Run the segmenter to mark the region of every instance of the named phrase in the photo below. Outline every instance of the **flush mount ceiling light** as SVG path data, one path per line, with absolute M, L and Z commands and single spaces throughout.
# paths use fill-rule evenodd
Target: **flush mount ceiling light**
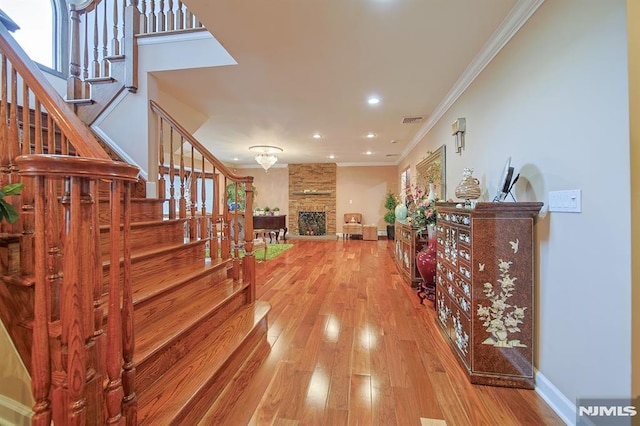
M 380 100 L 377 96 L 370 96 L 367 101 L 369 105 L 375 105 L 379 104 Z
M 318 133 L 315 133 L 311 136 L 315 139 L 318 139 L 322 138 L 322 135 Z
M 374 133 L 370 133 L 372 132 L 366 134 L 367 139 L 368 138 L 375 138 L 376 136 L 376 134 Z
M 257 145 L 249 147 L 249 151 L 259 152 L 254 157 L 257 163 L 261 165 L 265 171 L 266 171 L 278 161 L 278 158 L 275 154 L 284 150 L 279 147 L 267 145 Z

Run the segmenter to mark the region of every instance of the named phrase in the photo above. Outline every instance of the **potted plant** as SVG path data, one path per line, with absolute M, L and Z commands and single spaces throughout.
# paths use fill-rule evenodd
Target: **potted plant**
M 395 208 L 398 203 L 398 200 L 395 194 L 391 192 L 388 192 L 385 199 L 384 206 L 387 211 L 384 215 L 384 219 L 387 224 L 387 238 L 394 241 L 395 235 L 395 230 L 394 226 L 395 222 Z
M 0 221 L 5 220 L 9 223 L 13 223 L 16 222 L 19 216 L 17 212 L 13 206 L 4 199 L 6 195 L 7 196 L 20 194 L 23 188 L 24 184 L 22 183 L 15 183 L 4 186 L 0 191 Z
M 229 205 L 230 211 L 243 210 L 245 205 L 246 197 L 246 193 L 244 183 L 239 183 L 236 191 L 236 184 L 232 182 L 227 184 L 226 188 L 227 204 Z M 252 201 L 257 195 L 257 191 L 255 186 L 252 186 L 253 194 Z
M 269 206 L 265 206 L 264 205 L 263 210 L 265 214 L 266 215 L 270 215 L 271 210 Z
M 279 215 L 280 213 L 279 214 L 280 210 L 279 207 L 275 206 L 277 207 L 274 207 L 272 211 L 274 215 Z

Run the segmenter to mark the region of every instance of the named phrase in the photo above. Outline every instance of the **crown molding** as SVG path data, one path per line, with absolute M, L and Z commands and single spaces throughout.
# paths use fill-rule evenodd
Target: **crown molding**
M 484 69 L 528 20 L 545 0 L 519 0 L 489 39 L 440 103 L 428 117 L 427 121 L 421 127 L 401 154 L 398 164 L 407 157 L 409 153 L 428 133 L 454 103 L 466 90 Z

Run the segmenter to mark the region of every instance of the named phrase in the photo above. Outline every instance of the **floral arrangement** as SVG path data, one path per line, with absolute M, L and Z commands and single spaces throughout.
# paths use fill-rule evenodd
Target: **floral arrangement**
M 416 228 L 418 233 L 420 234 L 428 228 L 428 226 L 436 224 L 437 213 L 435 204 L 438 199 L 429 200 L 424 190 L 419 185 L 413 185 L 412 190 L 406 194 L 406 204 L 408 212 L 407 220 Z

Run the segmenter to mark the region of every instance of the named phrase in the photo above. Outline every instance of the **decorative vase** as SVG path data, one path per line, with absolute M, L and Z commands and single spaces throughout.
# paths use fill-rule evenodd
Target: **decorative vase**
M 425 299 L 434 300 L 435 298 L 436 272 L 437 257 L 436 236 L 436 230 L 435 225 L 430 225 L 427 227 L 428 231 L 428 238 L 427 243 L 416 255 L 416 265 L 422 279 L 422 282 L 418 291 L 418 294 L 422 303 Z
M 463 178 L 456 188 L 455 193 L 456 197 L 467 200 L 471 200 L 479 198 L 481 194 L 481 191 L 478 179 L 474 178 L 472 175 L 474 168 L 463 168 Z
M 395 216 L 397 220 L 402 221 L 406 219 L 408 214 L 408 210 L 406 206 L 403 204 L 398 204 L 395 208 Z
M 428 185 L 429 185 L 429 192 L 426 199 L 428 203 L 432 203 L 431 202 L 436 200 L 435 187 L 435 183 L 430 182 Z

